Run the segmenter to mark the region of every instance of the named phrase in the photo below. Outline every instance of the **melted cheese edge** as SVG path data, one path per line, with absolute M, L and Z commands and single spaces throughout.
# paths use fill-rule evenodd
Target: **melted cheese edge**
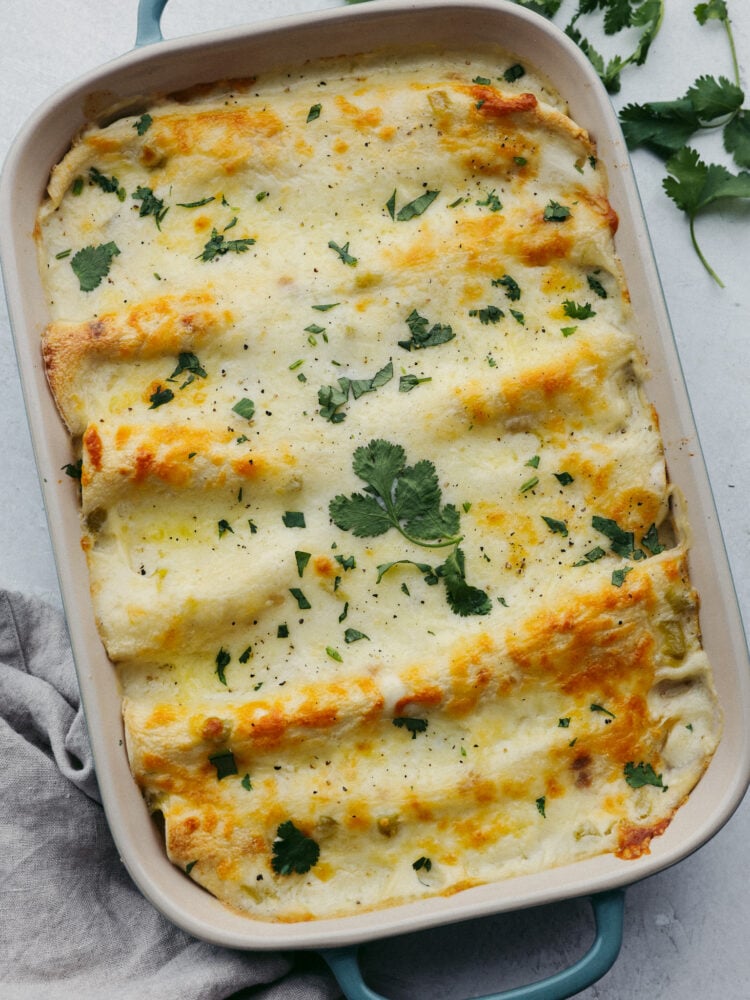
M 81 458 L 82 534 L 99 630 L 120 677 L 128 756 L 149 807 L 163 816 L 168 857 L 219 898 L 253 917 L 289 921 L 356 913 L 569 863 L 604 852 L 640 857 L 694 787 L 717 745 L 721 724 L 680 534 L 674 526 L 658 420 L 643 391 L 644 370 L 613 239 L 617 223 L 593 142 L 534 70 L 512 83 L 502 78 L 513 57 L 491 51 L 374 55 L 320 63 L 153 103 L 148 128 L 138 116 L 86 130 L 54 171 L 38 223 L 39 259 L 52 317 L 42 343 L 49 383 Z M 331 522 L 329 502 L 364 488 L 351 466 L 355 450 L 378 438 L 404 447 L 408 463 L 433 462 L 444 502 L 458 509 L 467 580 L 490 598 L 488 615 L 453 614 L 441 582 L 431 584 L 414 563 L 438 565 L 450 550 L 426 550 L 392 531 L 361 538 Z M 319 845 L 319 860 L 305 873 L 278 874 L 272 860 L 279 826 L 289 821 Z M 336 423 L 320 414 L 319 387 L 372 378 L 390 364 L 393 378 L 338 405 Z M 111 244 L 118 250 L 98 287 L 83 292 L 71 263 L 81 248 Z M 414 310 L 431 325 L 451 325 L 452 340 L 408 351 Z M 633 534 L 637 558 L 619 555 L 594 522 L 598 516 Z M 662 786 L 628 784 L 627 769 L 642 763 L 661 776 Z M 429 191 L 439 192 L 424 212 L 400 221 L 397 212 Z M 195 357 L 201 372 L 173 375 L 181 355 Z M 210 243 L 245 245 L 203 260 Z M 142 213 L 146 188 L 166 212 Z M 404 717 L 427 723 L 422 732 L 392 723 Z M 251 420 L 233 409 L 242 399 L 254 401 Z M 287 527 L 287 512 L 303 513 L 304 527 Z M 567 207 L 567 218 L 544 218 L 554 205 Z M 662 550 L 642 542 L 653 525 Z M 105 191 L 90 170 L 117 182 Z M 216 755 L 233 764 L 222 777 Z

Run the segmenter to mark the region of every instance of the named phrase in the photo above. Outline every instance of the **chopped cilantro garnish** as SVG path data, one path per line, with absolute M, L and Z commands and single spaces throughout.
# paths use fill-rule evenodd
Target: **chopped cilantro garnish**
M 597 546 L 586 553 L 582 559 L 573 564 L 575 567 L 583 566 L 599 560 L 607 554 L 605 552 L 601 547 Z
M 536 799 L 536 806 L 538 811 L 543 818 L 546 818 L 546 796 L 541 796 Z
M 319 118 L 321 113 L 322 107 L 321 103 L 316 103 L 309 108 L 306 119 L 306 124 Z
M 429 190 L 410 202 L 402 206 L 398 212 L 395 212 L 395 202 L 396 192 L 395 189 L 386 206 L 392 218 L 399 222 L 408 221 L 414 218 L 421 216 L 437 197 L 440 192 L 436 190 Z
M 455 335 L 450 325 L 437 323 L 428 329 L 429 321 L 414 309 L 405 320 L 411 332 L 411 338 L 407 341 L 398 341 L 399 346 L 409 351 L 431 347 L 446 343 L 453 339 Z
M 431 871 L 432 866 L 432 862 L 430 858 L 425 856 L 422 856 L 413 862 L 412 866 L 415 871 L 419 871 L 423 869 L 427 872 Z
M 564 521 L 558 520 L 542 515 L 542 518 L 549 528 L 551 532 L 560 534 L 565 538 L 568 534 L 568 530 Z
M 252 654 L 252 646 L 248 646 L 240 655 L 237 660 L 242 664 L 248 663 L 250 657 Z
M 327 645 L 326 650 L 326 654 L 332 659 L 338 662 L 343 662 L 343 659 L 340 653 L 333 647 Z
M 119 200 L 123 201 L 125 197 L 125 190 L 121 186 L 117 178 L 113 176 L 108 178 L 96 168 L 92 166 L 89 170 L 89 183 L 98 187 L 106 193 L 112 193 L 116 194 Z
M 574 481 L 574 477 L 566 471 L 559 473 L 552 473 L 562 486 L 568 485 Z
M 235 759 L 233 754 L 229 749 L 209 756 L 210 763 L 215 767 L 217 779 L 219 781 L 228 776 L 234 775 L 238 773 Z
M 492 279 L 491 284 L 495 287 L 504 287 L 507 298 L 511 301 L 518 301 L 521 296 L 521 289 L 515 280 L 510 275 L 506 274 L 497 279 Z
M 221 647 L 215 658 L 216 670 L 219 681 L 226 686 L 225 669 L 231 661 L 231 656 L 228 651 Z
M 174 399 L 174 394 L 171 389 L 158 386 L 154 393 L 149 397 L 150 405 L 149 409 L 154 409 L 169 402 Z
M 397 727 L 406 729 L 411 735 L 411 739 L 416 739 L 417 734 L 425 732 L 428 727 L 428 719 L 405 717 L 397 717 L 392 719 L 392 724 Z
M 525 75 L 525 68 L 520 64 L 516 63 L 505 70 L 503 74 L 503 79 L 507 82 L 511 83 L 519 79 Z
M 588 302 L 582 305 L 576 303 L 571 300 L 565 300 L 563 304 L 564 314 L 570 318 L 580 320 L 584 320 L 597 315 Z
M 290 592 L 297 602 L 298 606 L 300 610 L 309 610 L 312 606 L 300 588 L 290 588 Z
M 344 637 L 345 643 L 350 644 L 365 639 L 370 639 L 367 635 L 356 629 L 352 628 L 348 628 L 345 630 Z
M 289 634 L 288 624 L 280 624 L 277 628 L 277 638 L 288 638 Z
M 196 355 L 191 352 L 181 352 L 178 357 L 178 363 L 174 370 L 166 381 L 175 381 L 182 373 L 187 372 L 187 377 L 179 389 L 183 389 L 194 381 L 196 377 L 206 378 L 207 374 Z
M 340 411 L 340 407 L 344 405 L 348 400 L 350 389 L 355 400 L 365 393 L 372 392 L 388 383 L 393 378 L 393 365 L 390 361 L 370 379 L 351 379 L 344 377 L 337 379 L 338 387 L 331 385 L 320 387 L 318 394 L 318 401 L 321 408 L 319 412 L 321 416 L 333 423 L 339 423 L 343 421 L 346 415 Z
M 400 376 L 399 383 L 399 392 L 409 392 L 417 386 L 424 383 L 432 381 L 432 377 L 424 377 L 420 378 L 412 374 L 408 374 Z
M 641 761 L 637 765 L 633 761 L 626 763 L 624 770 L 625 781 L 633 788 L 639 788 L 648 785 L 659 787 L 666 791 L 668 786 L 664 786 L 661 774 L 657 774 L 651 764 Z
M 248 420 L 253 418 L 255 411 L 255 403 L 245 396 L 232 407 L 232 411 L 237 413 L 240 416 Z
M 632 559 L 635 545 L 633 532 L 624 530 L 612 519 L 594 515 L 591 520 L 593 528 L 606 536 L 610 542 L 611 550 L 623 558 Z
M 543 216 L 544 220 L 550 222 L 566 221 L 571 215 L 570 207 L 564 206 L 553 200 L 551 200 L 544 209 Z
M 316 841 L 302 833 L 290 819 L 277 826 L 276 837 L 272 846 L 272 868 L 278 875 L 304 874 L 316 864 L 320 855 L 320 849 Z
M 298 550 L 294 552 L 299 577 L 301 578 L 308 563 L 311 557 L 311 553 Z
M 531 490 L 538 485 L 539 481 L 539 476 L 535 476 L 525 482 L 520 488 L 519 492 L 523 493 L 527 492 Z
M 215 261 L 221 256 L 231 252 L 239 254 L 245 252 L 256 242 L 254 238 L 244 238 L 232 240 L 228 240 L 214 228 L 211 237 L 204 246 L 203 251 L 199 254 L 197 258 L 205 262 Z
M 590 711 L 597 713 L 603 714 L 609 717 L 607 721 L 609 722 L 616 717 L 612 712 L 603 706 L 597 703 L 591 703 L 590 706 Z
M 188 208 L 189 209 L 202 207 L 216 200 L 214 196 L 210 196 L 188 203 L 177 203 L 178 207 Z
M 602 284 L 594 274 L 587 274 L 587 282 L 592 291 L 600 298 L 605 299 L 608 297 L 608 293 Z
M 664 546 L 659 541 L 656 525 L 653 522 L 641 540 L 641 545 L 647 549 L 652 555 L 657 555 L 664 550 Z
M 68 463 L 62 467 L 68 477 L 75 479 L 80 480 L 82 476 L 82 459 L 78 459 L 74 464 Z
M 349 266 L 356 266 L 358 262 L 357 258 L 356 258 L 349 253 L 349 240 L 342 246 L 340 246 L 333 241 L 329 241 L 327 246 L 335 252 L 343 263 Z
M 136 130 L 138 135 L 143 135 L 151 127 L 153 120 L 150 114 L 144 112 L 137 121 L 133 123 L 133 126 Z
M 632 567 L 625 567 L 612 571 L 611 582 L 614 586 L 618 587 L 622 586 L 628 573 L 632 571 Z
M 503 206 L 499 198 L 496 194 L 494 189 L 492 189 L 483 200 L 476 200 L 475 204 L 480 207 L 486 207 L 493 212 L 497 212 L 501 210 Z
M 139 186 L 132 196 L 133 199 L 141 202 L 139 210 L 139 217 L 145 217 L 151 215 L 154 217 L 157 228 L 161 229 L 161 224 L 169 209 L 165 205 L 163 200 L 155 196 L 151 188 L 147 187 Z
M 504 317 L 504 312 L 496 306 L 492 305 L 479 309 L 473 309 L 469 311 L 469 316 L 478 318 L 483 325 L 487 325 L 496 323 Z
M 287 511 L 282 516 L 282 520 L 285 526 L 289 528 L 306 528 L 305 516 L 303 512 Z
M 246 773 L 241 781 L 241 785 L 246 791 L 251 791 L 253 787 L 250 778 L 249 773 Z
M 229 523 L 226 519 L 220 519 L 218 522 L 218 529 L 219 537 L 221 537 L 227 532 L 234 533 L 234 531 Z

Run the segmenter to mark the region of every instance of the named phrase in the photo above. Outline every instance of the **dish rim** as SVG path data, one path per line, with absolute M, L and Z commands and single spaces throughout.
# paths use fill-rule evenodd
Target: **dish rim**
M 22 387 L 89 732 L 107 818 L 124 863 L 143 894 L 172 921 L 199 938 L 230 947 L 260 949 L 325 947 L 355 943 L 621 887 L 675 864 L 714 836 L 734 812 L 750 783 L 750 739 L 740 722 L 750 716 L 750 675 L 746 643 L 711 490 L 624 140 L 606 92 L 585 57 L 554 25 L 520 6 L 500 0 L 376 0 L 368 4 L 296 15 L 164 41 L 120 56 L 67 85 L 38 108 L 11 147 L 0 181 L 0 214 L 8 221 L 0 233 L 0 251 Z M 556 76 L 546 64 L 542 71 L 570 102 L 572 118 L 592 130 L 609 175 L 610 198 L 622 221 L 616 242 L 642 331 L 640 338 L 662 406 L 657 402 L 668 465 L 688 497 L 698 547 L 691 550 L 691 580 L 704 599 L 704 631 L 717 655 L 723 650 L 735 666 L 730 670 L 722 657 L 714 666 L 725 720 L 725 735 L 703 778 L 646 857 L 628 863 L 608 855 L 443 896 L 355 915 L 295 924 L 261 921 L 231 910 L 173 867 L 127 766 L 114 673 L 96 632 L 80 538 L 76 485 L 58 472 L 71 447 L 46 385 L 39 346 L 44 311 L 32 225 L 41 196 L 40 185 L 91 112 L 138 104 L 150 93 L 178 90 L 195 81 L 194 64 L 213 65 L 228 52 L 258 53 L 280 43 L 289 56 L 273 60 L 276 65 L 289 66 L 314 37 L 327 54 L 347 41 L 341 54 L 353 54 L 363 31 L 369 39 L 390 34 L 391 44 L 404 26 L 419 24 L 447 43 L 469 24 L 479 40 L 512 28 L 525 45 L 557 54 Z M 498 38 L 499 47 L 519 51 Z M 173 80 L 172 85 L 156 87 L 158 81 Z

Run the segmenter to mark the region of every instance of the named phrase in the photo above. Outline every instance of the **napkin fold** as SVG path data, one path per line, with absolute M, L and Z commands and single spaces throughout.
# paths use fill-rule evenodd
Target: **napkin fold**
M 0 590 L 0 996 L 5 1000 L 173 1000 L 225 1000 L 232 995 L 253 1000 L 335 1000 L 342 995 L 321 961 L 315 957 L 227 950 L 195 939 L 169 922 L 141 895 L 119 859 L 103 813 L 64 618 L 58 610 L 38 598 Z

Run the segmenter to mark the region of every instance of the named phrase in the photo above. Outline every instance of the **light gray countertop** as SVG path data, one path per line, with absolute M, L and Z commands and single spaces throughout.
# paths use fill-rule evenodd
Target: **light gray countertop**
M 663 166 L 654 156 L 638 151 L 633 162 L 741 607 L 750 624 L 750 445 L 750 204 L 718 207 L 696 223 L 702 247 L 726 284 L 723 290 L 705 273 L 691 247 L 687 221 L 662 191 Z M 627 889 L 624 944 L 616 965 L 598 984 L 579 994 L 587 1000 L 638 1000 L 657 996 L 663 1000 L 746 1000 L 750 995 L 750 798 L 746 798 L 732 818 L 706 846 L 676 866 Z M 363 956 L 373 987 L 390 997 L 417 1000 L 468 997 L 535 979 L 567 964 L 582 952 L 593 930 L 587 904 L 575 901 L 367 946 Z M 0 161 L 27 117 L 58 87 L 130 49 L 134 43 L 136 0 L 116 4 L 93 0 L 27 0 L 3 6 L 4 45 L 0 69 Z M 4 440 L 0 498 L 0 587 L 44 594 L 59 603 L 58 586 L 24 410 L 4 299 L 0 295 L 0 419 Z M 615 104 L 676 98 L 701 74 L 733 75 L 726 38 L 718 21 L 700 28 L 692 14 L 693 0 L 670 0 L 660 34 L 644 67 L 626 71 Z M 164 35 L 171 37 L 285 14 L 339 6 L 339 0 L 244 0 L 211 5 L 199 0 L 173 0 L 163 18 Z M 728 0 L 744 82 L 750 80 L 750 7 L 745 0 Z M 730 164 L 716 133 L 699 141 L 703 158 Z

